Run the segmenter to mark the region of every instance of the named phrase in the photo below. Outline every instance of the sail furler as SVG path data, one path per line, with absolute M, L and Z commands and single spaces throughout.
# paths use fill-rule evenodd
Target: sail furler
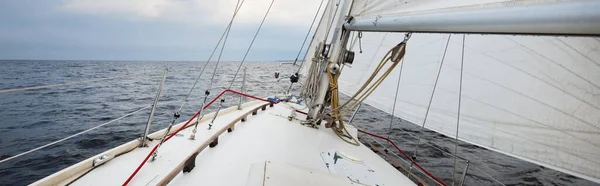
M 473 144 L 600 183 L 600 106 L 600 39 L 595 37 L 516 36 L 512 35 L 486 35 L 472 34 L 466 36 L 464 62 L 464 72 L 459 139 Z M 399 93 L 394 115 L 418 125 L 424 122 L 424 117 L 448 37 L 452 37 L 448 49 L 434 96 L 430 113 L 425 124 L 426 128 L 451 137 L 455 137 L 462 40 L 462 35 L 436 34 L 420 34 L 414 33 L 406 50 Z M 369 17 L 449 10 L 532 5 L 545 3 L 566 2 L 559 0 L 468 0 L 456 1 L 434 0 L 406 0 L 396 1 L 374 0 L 354 0 L 350 17 Z M 351 96 L 369 76 L 385 52 L 403 39 L 405 33 L 371 32 L 362 32 L 359 45 L 356 41 L 359 34 L 353 32 L 351 50 L 356 52 L 354 63 L 350 66 L 345 66 L 339 79 L 339 90 Z M 303 70 L 308 70 L 314 53 L 319 43 L 332 33 L 330 23 L 334 20 L 335 6 L 340 0 L 331 0 L 315 33 Z M 365 102 L 383 111 L 391 113 L 397 79 L 390 78 L 383 81 L 381 85 Z M 399 72 L 394 70 L 389 76 L 397 77 Z

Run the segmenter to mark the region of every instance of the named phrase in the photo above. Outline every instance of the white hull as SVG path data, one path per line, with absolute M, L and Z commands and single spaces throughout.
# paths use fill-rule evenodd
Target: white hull
M 280 103 L 271 108 L 267 106 L 265 111 L 258 110 L 257 115 L 248 114 L 264 104 L 261 100 L 245 103 L 242 110 L 237 110 L 237 106 L 225 109 L 220 112 L 211 130 L 206 130 L 213 114 L 208 114 L 200 122 L 195 140 L 189 140 L 193 127 L 186 128 L 164 144 L 158 151 L 158 155 L 155 161 L 146 163 L 128 185 L 161 185 L 165 183 L 172 185 L 296 185 L 358 185 L 347 177 L 358 177 L 364 185 L 369 185 L 375 183 L 379 185 L 416 185 L 413 182 L 364 145 L 356 146 L 346 143 L 340 139 L 329 129 L 322 127 L 315 129 L 301 125 L 299 120 L 288 121 L 287 117 L 296 109 L 292 107 L 301 108 L 305 106 L 288 103 Z M 64 185 L 70 183 L 74 185 L 122 185 L 135 169 L 144 159 L 159 140 L 151 141 L 148 148 L 136 148 L 140 142 L 136 140 L 105 152 L 47 177 L 31 185 Z M 332 172 L 325 163 L 332 161 L 325 156 L 328 152 L 332 153 L 339 152 L 353 159 L 363 160 L 361 166 L 350 166 L 351 170 Z M 190 173 L 182 173 L 180 165 L 198 149 L 203 149 L 195 159 L 195 167 Z M 134 149 L 103 164 L 92 169 L 93 159 L 107 153 L 113 155 L 121 151 L 125 152 Z M 209 137 L 219 135 L 218 146 L 212 148 L 202 148 L 212 141 Z M 165 131 L 161 130 L 150 135 L 151 138 L 159 138 Z M 356 139 L 357 129 L 351 126 L 346 127 Z M 231 133 L 226 132 L 218 135 L 217 131 L 227 131 L 231 123 L 235 127 Z M 246 122 L 235 121 L 247 114 Z M 362 166 L 373 171 L 360 170 Z M 182 124 L 172 128 L 173 132 Z M 303 118 L 302 114 L 297 118 Z

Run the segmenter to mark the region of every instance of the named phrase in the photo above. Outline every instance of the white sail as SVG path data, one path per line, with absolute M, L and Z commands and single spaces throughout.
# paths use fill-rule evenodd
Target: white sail
M 400 0 L 396 1 L 382 0 L 354 0 L 352 8 L 352 16 L 361 17 L 391 16 L 394 15 L 403 15 L 416 13 L 433 12 L 437 12 L 453 10 L 468 10 L 486 8 L 512 6 L 537 4 L 551 2 L 555 2 L 566 1 L 564 0 L 455 0 L 451 1 L 443 0 Z
M 465 35 L 464 74 L 459 139 L 483 147 L 600 183 L 600 38 L 589 37 L 515 36 L 510 35 Z M 419 125 L 423 123 L 440 62 L 443 56 L 449 34 L 415 34 L 409 40 L 403 67 L 399 93 L 394 115 Z M 450 40 L 431 109 L 424 127 L 455 138 L 462 42 L 462 35 L 453 35 Z M 514 6 L 555 1 L 547 0 L 517 1 L 499 0 L 456 1 L 434 0 L 418 1 L 354 0 L 351 16 L 360 17 L 408 14 L 416 12 L 480 8 L 494 6 Z M 340 91 L 351 96 L 367 78 L 387 51 L 403 39 L 405 33 L 385 33 L 363 32 L 361 41 L 363 53 L 359 53 L 359 44 L 355 41 L 352 50 L 356 52 L 354 63 L 345 67 L 339 81 Z M 399 72 L 398 67 L 366 101 L 370 105 L 391 114 Z M 323 29 L 323 22 L 309 49 L 313 50 L 324 35 L 332 31 Z M 305 66 L 309 65 L 314 53 L 310 52 Z
M 301 74 L 307 74 L 315 53 L 315 51 L 319 43 L 324 40 L 331 35 L 330 28 L 333 26 L 335 10 L 340 0 L 326 0 L 326 5 L 321 14 L 320 15 L 319 21 L 314 32 L 310 46 L 308 46 L 307 51 L 305 62 L 301 68 Z

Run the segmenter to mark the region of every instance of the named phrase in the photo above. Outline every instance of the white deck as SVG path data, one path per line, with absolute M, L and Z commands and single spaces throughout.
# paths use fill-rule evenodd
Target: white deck
M 349 181 L 345 175 L 331 174 L 321 156 L 321 152 L 332 152 L 339 151 L 349 156 L 363 160 L 365 165 L 372 169 L 376 174 L 368 179 L 384 185 L 416 185 L 364 145 L 356 146 L 346 143 L 340 139 L 329 129 L 322 127 L 315 129 L 301 125 L 298 120 L 288 121 L 286 117 L 290 115 L 292 106 L 299 108 L 302 106 L 285 103 L 280 103 L 271 108 L 267 107 L 265 111 L 259 110 L 257 115 L 249 115 L 246 122 L 237 123 L 233 132 L 229 133 L 225 132 L 219 138 L 219 143 L 216 147 L 204 149 L 196 158 L 196 167 L 189 173 L 179 173 L 168 185 L 229 185 L 233 186 L 254 185 L 313 185 L 333 183 L 337 185 L 356 185 Z M 129 185 L 155 185 L 206 140 L 210 136 L 241 115 L 255 108 L 258 104 L 247 106 L 242 110 L 236 110 L 220 115 L 216 120 L 211 130 L 207 130 L 209 120 L 200 123 L 195 140 L 188 140 L 193 127 L 185 129 L 161 147 L 156 161 L 147 163 L 133 179 Z M 76 181 L 71 185 L 119 185 L 123 183 L 149 152 L 152 148 L 137 148 L 94 169 Z M 349 131 L 356 137 L 356 128 L 348 127 Z M 152 147 L 157 144 L 158 139 L 148 144 Z M 298 114 L 298 118 L 304 118 L 304 115 Z M 279 175 L 272 178 L 268 175 Z M 289 179 L 288 183 L 280 182 Z

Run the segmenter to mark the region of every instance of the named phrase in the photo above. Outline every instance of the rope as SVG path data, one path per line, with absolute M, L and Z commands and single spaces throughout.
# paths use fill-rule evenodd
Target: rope
M 0 90 L 0 93 L 17 92 L 21 91 L 34 90 L 45 89 L 58 87 L 63 86 L 67 86 L 76 84 L 80 84 L 94 82 L 98 81 L 114 79 L 128 77 L 136 75 L 143 74 L 144 73 L 133 73 L 135 74 L 131 74 L 119 76 L 109 77 L 94 79 L 85 80 L 81 81 L 77 81 L 65 83 L 49 85 L 37 86 L 27 87 L 21 88 L 17 88 Z
M 429 177 L 441 185 L 446 186 L 447 186 L 445 183 L 436 177 L 417 163 L 405 152 L 401 149 L 392 141 L 388 138 L 375 134 L 359 129 L 358 130 L 359 132 L 387 141 L 398 151 L 406 158 L 411 161 L 411 165 L 413 164 L 424 173 Z
M 342 109 L 349 104 L 351 105 L 346 111 L 356 108 L 361 103 L 376 89 L 391 72 L 395 68 L 397 64 L 402 62 L 405 52 L 406 43 L 410 37 L 410 33 L 407 33 L 403 41 L 388 51 L 384 56 L 374 71 L 369 78 L 355 94 L 341 106 L 339 104 L 338 79 L 341 73 L 337 72 L 332 72 L 330 67 L 326 69 L 330 87 L 331 108 L 333 108 L 329 113 L 332 119 L 332 128 L 338 137 L 347 142 L 353 145 L 359 145 L 358 141 L 351 136 L 344 126 L 344 122 L 342 116 L 346 115 Z M 392 62 L 392 64 L 372 85 L 371 82 L 379 73 L 379 72 L 387 62 Z M 358 100 L 351 104 L 350 104 L 358 95 Z M 330 65 L 335 65 L 334 62 L 329 61 Z M 345 139 L 349 137 L 352 141 Z M 336 121 L 339 125 L 334 125 Z
M 383 81 L 391 72 L 395 68 L 397 64 L 403 62 L 400 60 L 404 58 L 406 43 L 410 37 L 410 32 L 405 37 L 403 41 L 394 47 L 389 50 L 384 56 L 377 66 L 372 74 L 356 93 L 349 99 L 345 103 L 338 107 L 333 107 L 332 112 L 341 112 L 341 109 L 351 110 L 353 109 L 367 98 Z M 390 61 L 394 63 L 373 83 L 371 83 L 383 68 L 387 62 L 391 62 Z M 358 100 L 353 103 L 349 104 L 354 100 Z M 345 107 L 349 105 L 351 106 Z
M 465 36 L 463 33 L 462 43 L 461 64 L 460 73 L 460 79 L 458 97 L 457 119 L 456 130 L 455 143 L 454 154 L 456 155 L 458 152 L 458 144 L 459 126 L 460 122 L 461 106 L 462 91 L 464 63 L 464 52 L 465 40 Z M 457 159 L 455 155 L 454 159 L 453 172 L 453 185 L 455 185 L 455 181 L 456 177 L 455 178 L 457 163 Z
M 132 112 L 124 115 L 118 118 L 111 120 L 107 122 L 91 128 L 72 135 L 52 142 L 47 144 L 30 150 L 13 156 L 2 160 L 0 160 L 0 164 L 10 160 L 42 149 L 47 147 L 64 141 L 78 136 L 82 134 L 86 133 L 114 122 L 134 114 L 151 107 L 151 105 L 150 105 L 148 106 L 147 106 Z
M 416 158 L 421 143 L 421 139 L 425 124 L 431 107 L 432 102 L 435 92 L 440 75 L 443 64 L 449 44 L 450 38 L 451 38 L 451 34 L 449 34 L 445 48 L 438 70 L 437 75 L 432 92 L 430 98 L 427 109 L 426 111 L 424 120 L 420 129 L 420 134 L 415 149 L 413 157 Z
M 386 147 L 381 143 L 375 137 L 368 135 L 367 136 L 377 144 L 382 147 L 385 147 L 384 152 L 388 154 L 390 154 L 394 156 L 405 163 L 405 164 L 409 164 L 409 161 L 406 161 L 405 158 L 400 157 L 397 153 L 392 153 L 386 152 L 388 147 Z M 403 170 L 406 171 L 407 174 L 406 174 L 409 178 L 412 176 L 416 178 L 417 178 L 417 182 L 419 182 L 423 181 L 414 173 L 412 173 L 411 170 L 407 169 L 404 167 L 399 167 Z M 418 169 L 415 169 L 419 172 L 423 174 L 429 178 L 422 170 Z M 421 181 L 419 181 L 420 179 Z M 420 183 L 416 183 L 418 184 Z M 391 162 L 391 159 L 390 160 Z
M 333 119 L 332 125 L 333 123 L 332 129 L 336 135 L 346 142 L 353 145 L 358 146 L 361 144 L 353 137 L 352 137 L 344 126 L 343 120 L 339 113 L 340 112 L 332 112 L 331 115 Z M 338 84 L 337 86 L 339 76 L 339 72 L 337 73 L 332 73 L 330 68 L 327 68 L 327 72 L 329 81 L 330 81 L 331 101 L 331 107 L 334 108 L 338 106 L 339 99 Z M 335 125 L 336 120 L 337 121 L 339 125 Z M 346 139 L 346 138 L 350 138 L 351 140 Z
M 231 92 L 239 95 L 258 100 L 276 104 L 275 102 L 272 102 L 261 98 L 246 94 L 235 91 L 234 90 L 226 89 L 214 98 L 207 104 L 202 108 L 205 109 L 215 102 L 218 99 L 224 94 L 228 92 Z M 123 184 L 124 186 L 128 184 L 135 176 L 141 169 L 158 148 L 161 145 L 155 145 L 153 148 L 139 165 Z M 200 113 L 201 112 L 196 112 L 193 116 L 178 129 L 174 132 L 166 137 L 163 142 L 167 141 L 184 129 L 190 124 L 193 119 L 197 117 Z M 171 130 L 170 129 L 166 131 L 167 133 Z
M 254 42 L 258 35 L 270 11 L 275 0 L 272 0 L 261 22 L 250 44 L 235 74 L 228 88 L 229 89 L 231 88 L 236 79 L 239 72 L 245 61 L 248 54 L 252 47 Z
M 309 98 L 313 98 L 317 95 L 318 89 L 316 84 L 320 78 L 320 66 L 319 62 L 323 59 L 318 55 L 311 59 L 311 64 L 309 68 L 309 72 L 306 80 L 304 85 L 302 85 L 300 92 L 301 97 L 305 98 L 309 104 L 311 102 Z M 320 20 L 319 25 L 325 21 L 327 27 L 325 32 L 328 32 L 332 24 L 330 20 L 325 20 L 325 13 L 328 7 L 331 11 L 333 7 L 330 0 L 326 3 L 328 3 L 323 12 L 323 15 Z M 296 73 L 300 73 L 300 71 L 303 67 L 303 65 L 306 61 L 306 57 L 308 54 L 309 50 L 306 50 L 303 61 L 298 69 Z M 315 34 L 319 32 L 322 27 L 318 26 L 315 31 Z M 315 40 L 313 34 L 313 38 L 309 46 L 310 48 Z M 325 43 L 327 38 L 328 34 L 326 34 L 324 40 L 323 38 L 323 43 Z M 329 18 L 332 16 L 337 16 L 332 12 Z M 307 104 L 312 105 L 311 108 L 317 105 Z

